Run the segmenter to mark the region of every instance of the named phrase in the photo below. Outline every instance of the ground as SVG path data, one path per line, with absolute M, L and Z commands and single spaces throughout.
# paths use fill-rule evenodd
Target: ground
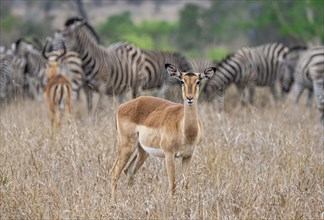
M 0 219 L 54 219 L 58 218 L 113 219 L 125 218 L 130 219 L 190 219 L 324 219 L 323 193 L 324 165 L 324 143 L 323 130 L 319 122 L 319 115 L 314 106 L 308 110 L 302 100 L 300 105 L 296 106 L 288 98 L 285 102 L 273 103 L 263 90 L 256 96 L 255 105 L 243 108 L 238 103 L 238 99 L 235 90 L 227 95 L 225 113 L 219 114 L 213 104 L 200 103 L 199 110 L 204 126 L 205 132 L 204 143 L 197 147 L 192 161 L 190 190 L 186 191 L 181 187 L 181 163 L 177 159 L 176 168 L 177 190 L 173 199 L 168 197 L 167 188 L 167 180 L 164 159 L 150 157 L 139 171 L 134 185 L 130 188 L 123 173 L 120 178 L 117 195 L 118 203 L 114 205 L 110 200 L 111 194 L 110 185 L 111 181 L 109 172 L 117 156 L 115 117 L 118 104 L 107 103 L 106 109 L 97 116 L 93 124 L 89 124 L 86 119 L 85 103 L 81 102 L 74 107 L 76 116 L 64 123 L 60 132 L 54 139 L 50 138 L 49 112 L 45 104 L 38 101 L 24 101 L 9 104 L 0 110 Z

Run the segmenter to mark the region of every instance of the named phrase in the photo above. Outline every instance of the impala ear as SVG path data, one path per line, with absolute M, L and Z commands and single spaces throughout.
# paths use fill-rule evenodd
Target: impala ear
M 167 63 L 166 65 L 165 63 L 165 68 L 167 72 L 168 72 L 171 77 L 175 77 L 179 79 L 181 79 L 181 74 L 179 70 L 175 67 L 172 65 Z
M 210 79 L 214 74 L 216 70 L 216 68 L 214 67 L 209 67 L 205 69 L 203 73 L 200 74 L 200 78 L 201 80 L 204 79 Z

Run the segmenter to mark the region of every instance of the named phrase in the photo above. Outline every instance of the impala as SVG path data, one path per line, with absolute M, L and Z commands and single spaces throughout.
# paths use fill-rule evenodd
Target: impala
M 44 46 L 43 55 L 47 60 L 47 65 L 45 71 L 46 76 L 48 80 L 45 89 L 45 98 L 49 106 L 51 118 L 52 135 L 54 135 L 57 129 L 60 125 L 66 109 L 70 115 L 71 113 L 71 100 L 72 86 L 70 80 L 59 72 L 60 58 L 64 56 L 66 52 L 65 45 L 63 53 L 54 60 L 49 60 L 45 53 L 47 45 L 48 40 Z M 59 113 L 59 118 L 57 118 L 57 110 Z
M 111 170 L 112 180 L 111 186 L 112 190 L 112 201 L 116 203 L 116 196 L 117 182 L 121 173 L 134 151 L 137 149 L 137 156 L 131 161 L 126 170 L 130 182 L 138 170 L 145 161 L 149 155 L 165 158 L 167 172 L 168 178 L 170 195 L 173 195 L 176 187 L 175 180 L 175 167 L 174 162 L 175 158 L 182 158 L 182 170 L 184 177 L 184 185 L 187 190 L 189 182 L 188 178 L 190 163 L 196 145 L 201 142 L 203 133 L 203 127 L 198 115 L 197 102 L 199 94 L 199 85 L 201 80 L 211 78 L 217 68 L 212 67 L 206 68 L 203 73 L 182 72 L 170 64 L 165 64 L 165 68 L 170 76 L 178 78 L 182 86 L 182 95 L 184 100 L 184 104 L 175 103 L 162 99 L 154 97 L 144 96 L 134 99 L 120 106 L 117 115 L 118 149 L 118 157 Z

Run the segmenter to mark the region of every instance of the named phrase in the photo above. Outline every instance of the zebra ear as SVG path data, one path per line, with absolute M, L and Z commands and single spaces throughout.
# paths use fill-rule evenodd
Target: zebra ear
M 214 67 L 209 67 L 205 69 L 203 73 L 200 74 L 200 78 L 201 80 L 204 79 L 210 79 L 214 74 L 216 70 L 216 68 Z
M 175 67 L 172 65 L 167 63 L 166 65 L 165 63 L 165 68 L 167 72 L 168 72 L 171 77 L 175 77 L 179 79 L 181 79 L 181 74 L 179 70 Z
M 75 30 L 77 28 L 82 26 L 86 24 L 86 21 L 84 20 L 80 21 L 78 21 L 69 26 L 69 27 L 71 30 Z

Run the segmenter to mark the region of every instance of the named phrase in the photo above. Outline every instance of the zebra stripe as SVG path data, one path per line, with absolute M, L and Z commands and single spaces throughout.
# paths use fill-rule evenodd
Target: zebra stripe
M 280 43 L 270 43 L 272 44 L 267 44 L 256 47 L 249 47 L 240 49 L 227 57 L 216 66 L 217 70 L 213 78 L 207 82 L 202 92 L 206 94 L 206 99 L 209 101 L 216 97 L 220 109 L 223 109 L 223 102 L 225 90 L 230 84 L 235 83 L 241 95 L 241 103 L 245 105 L 245 87 L 249 88 L 249 102 L 253 104 L 254 88 L 255 86 L 266 87 L 270 87 L 273 96 L 276 101 L 278 98 L 278 93 L 276 88 L 276 84 L 279 78 L 280 72 L 282 72 L 283 64 L 283 55 L 288 52 L 289 49 Z
M 321 114 L 321 122 L 324 127 L 324 46 L 318 46 L 310 49 L 304 53 L 300 58 L 296 67 L 294 75 L 295 79 L 295 83 L 293 88 L 294 96 L 294 100 L 297 104 L 303 91 L 306 87 L 308 89 L 310 94 L 308 98 L 308 103 L 311 103 L 312 96 L 315 95 L 317 102 L 317 107 Z
M 290 90 L 294 80 L 294 76 L 293 75 L 299 59 L 302 54 L 306 51 L 307 51 L 307 47 L 298 45 L 288 49 L 290 50 L 285 54 L 283 58 L 284 60 L 284 64 L 281 75 L 280 76 L 280 82 L 281 86 L 282 94 L 283 95 L 287 94 Z
M 119 47 L 115 45 L 107 48 L 99 44 L 98 38 L 92 27 L 86 22 L 77 18 L 73 18 L 66 21 L 65 28 L 62 33 L 65 43 L 69 50 L 73 50 L 79 53 L 81 58 L 83 67 L 85 74 L 85 90 L 86 88 L 88 107 L 89 113 L 92 112 L 92 90 L 99 92 L 99 104 L 101 101 L 103 94 L 112 95 L 124 95 L 129 89 L 134 89 L 133 94 L 136 97 L 136 86 L 139 85 L 138 78 L 139 78 L 137 73 L 141 71 L 140 70 L 138 65 L 139 61 L 130 59 L 141 55 L 136 55 L 136 56 L 127 50 L 122 53 L 120 52 L 123 47 Z
M 163 51 L 158 51 L 142 49 L 142 52 L 144 56 L 144 71 L 145 75 L 143 80 L 142 87 L 143 90 L 147 90 L 156 88 L 160 88 L 159 96 L 164 98 L 166 92 L 170 86 L 174 85 L 178 85 L 177 81 L 171 78 L 165 69 L 165 63 L 170 63 L 171 64 L 180 70 L 185 72 L 190 69 L 190 65 L 186 57 L 178 53 L 174 53 Z
M 80 96 L 80 91 L 83 85 L 83 82 L 85 77 L 84 72 L 82 66 L 82 61 L 78 53 L 73 51 L 67 51 L 65 55 L 62 57 L 58 59 L 58 57 L 62 54 L 62 50 L 56 50 L 46 53 L 48 58 L 48 62 L 55 61 L 59 62 L 59 72 L 64 74 L 71 82 L 72 86 L 72 99 L 75 100 L 79 100 Z
M 44 87 L 46 82 L 45 83 L 44 73 L 46 66 L 46 59 L 42 56 L 41 51 L 38 50 L 34 48 L 34 46 L 30 43 L 23 39 L 19 39 L 15 44 L 16 49 L 15 53 L 18 55 L 21 55 L 26 57 L 25 80 L 25 87 L 28 92 L 32 98 L 35 97 L 39 97 L 37 98 L 42 100 Z
M 17 98 L 23 94 L 24 76 L 24 72 L 26 64 L 26 60 L 22 56 L 18 56 L 8 55 L 0 59 L 0 105 L 6 101 L 9 101 Z

